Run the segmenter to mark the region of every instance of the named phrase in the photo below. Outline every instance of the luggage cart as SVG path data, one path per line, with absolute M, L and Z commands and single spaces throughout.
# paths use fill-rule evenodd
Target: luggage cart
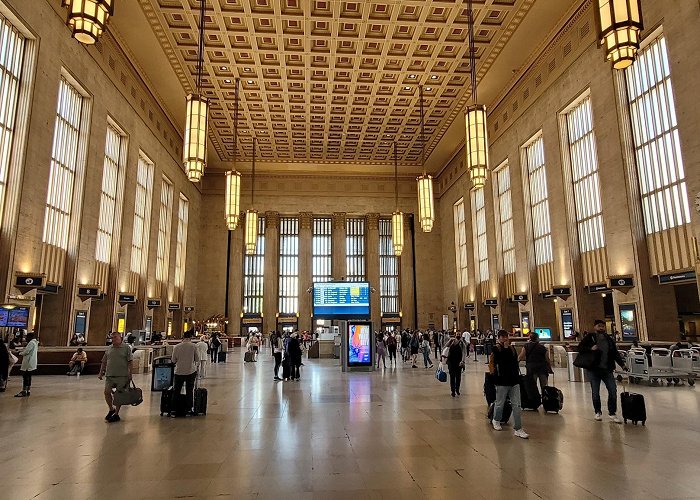
M 700 353 L 692 349 L 678 349 L 673 352 L 671 358 L 674 372 L 681 376 L 679 378 L 687 378 L 688 384 L 692 386 L 694 383 L 694 377 L 696 374 L 700 374 Z
M 674 382 L 678 384 L 680 383 L 679 373 L 674 371 L 668 349 L 652 349 L 651 357 L 647 357 L 646 353 L 637 350 L 629 352 L 627 356 L 628 371 L 620 370 L 616 371 L 617 379 L 621 381 L 623 376 L 628 376 L 630 383 L 641 383 L 642 380 L 646 381 L 651 385 L 662 384 L 665 380 L 669 386 Z M 694 385 L 694 376 L 686 374 L 683 378 L 687 377 L 689 385 Z

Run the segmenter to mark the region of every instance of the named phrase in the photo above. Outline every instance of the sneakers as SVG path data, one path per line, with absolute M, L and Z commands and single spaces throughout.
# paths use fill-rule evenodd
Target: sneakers
M 596 413 L 595 414 L 594 419 L 597 421 L 602 421 L 602 413 L 598 412 Z
M 514 431 L 514 436 L 524 439 L 528 439 L 530 437 L 529 436 L 522 428 Z
M 114 413 L 107 421 L 111 423 L 118 422 L 121 420 L 118 414 Z
M 114 415 L 115 411 L 114 409 L 111 409 L 105 417 L 105 421 L 107 421 L 109 422 L 113 415 Z
M 13 396 L 19 398 L 24 397 L 28 397 L 30 392 L 23 390 Z
M 282 379 L 276 376 L 274 378 L 275 381 L 281 381 Z
M 492 420 L 492 423 L 493 429 L 497 431 L 501 431 L 502 429 L 501 423 L 496 420 Z
M 609 415 L 610 421 L 613 423 L 621 424 L 623 421 L 619 416 L 612 414 L 614 415 Z

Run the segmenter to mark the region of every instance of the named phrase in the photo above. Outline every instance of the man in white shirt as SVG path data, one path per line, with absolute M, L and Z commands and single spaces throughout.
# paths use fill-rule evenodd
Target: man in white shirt
M 184 333 L 184 337 L 182 342 L 174 347 L 171 357 L 173 363 L 175 363 L 173 396 L 179 395 L 182 389 L 183 383 L 186 385 L 186 396 L 190 411 L 193 405 L 193 397 L 194 385 L 197 372 L 197 367 L 200 360 L 200 355 L 196 345 L 191 342 L 194 333 L 191 329 Z
M 198 365 L 198 376 L 201 380 L 205 377 L 207 358 L 208 360 L 208 354 L 209 346 L 206 337 L 202 335 L 199 342 L 195 345 L 199 354 L 200 359 Z
M 469 353 L 471 345 L 471 334 L 469 330 L 465 330 L 462 336 L 466 344 L 466 356 L 469 356 Z

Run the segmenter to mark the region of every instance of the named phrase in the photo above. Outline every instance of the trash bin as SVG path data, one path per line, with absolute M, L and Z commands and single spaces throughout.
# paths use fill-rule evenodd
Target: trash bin
M 588 382 L 588 378 L 587 371 L 574 365 L 574 361 L 579 353 L 573 352 L 569 351 L 571 352 L 567 352 L 568 369 L 568 373 L 569 381 L 574 382 Z

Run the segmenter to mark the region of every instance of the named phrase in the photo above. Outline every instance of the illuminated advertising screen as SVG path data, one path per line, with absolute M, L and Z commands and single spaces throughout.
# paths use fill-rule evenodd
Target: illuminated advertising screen
M 534 329 L 534 332 L 538 334 L 540 340 L 551 340 L 552 336 L 552 333 L 550 328 L 546 328 L 538 327 Z
M 7 311 L 7 322 L 6 326 L 11 327 L 28 328 L 29 311 L 29 307 L 16 307 Z
M 0 327 L 6 327 L 7 325 L 8 316 L 9 311 L 7 309 L 1 308 L 0 309 Z
M 369 323 L 348 323 L 348 329 L 347 356 L 348 366 L 372 366 L 371 326 Z
M 313 316 L 317 319 L 370 319 L 370 288 L 368 282 L 325 282 L 313 284 Z

